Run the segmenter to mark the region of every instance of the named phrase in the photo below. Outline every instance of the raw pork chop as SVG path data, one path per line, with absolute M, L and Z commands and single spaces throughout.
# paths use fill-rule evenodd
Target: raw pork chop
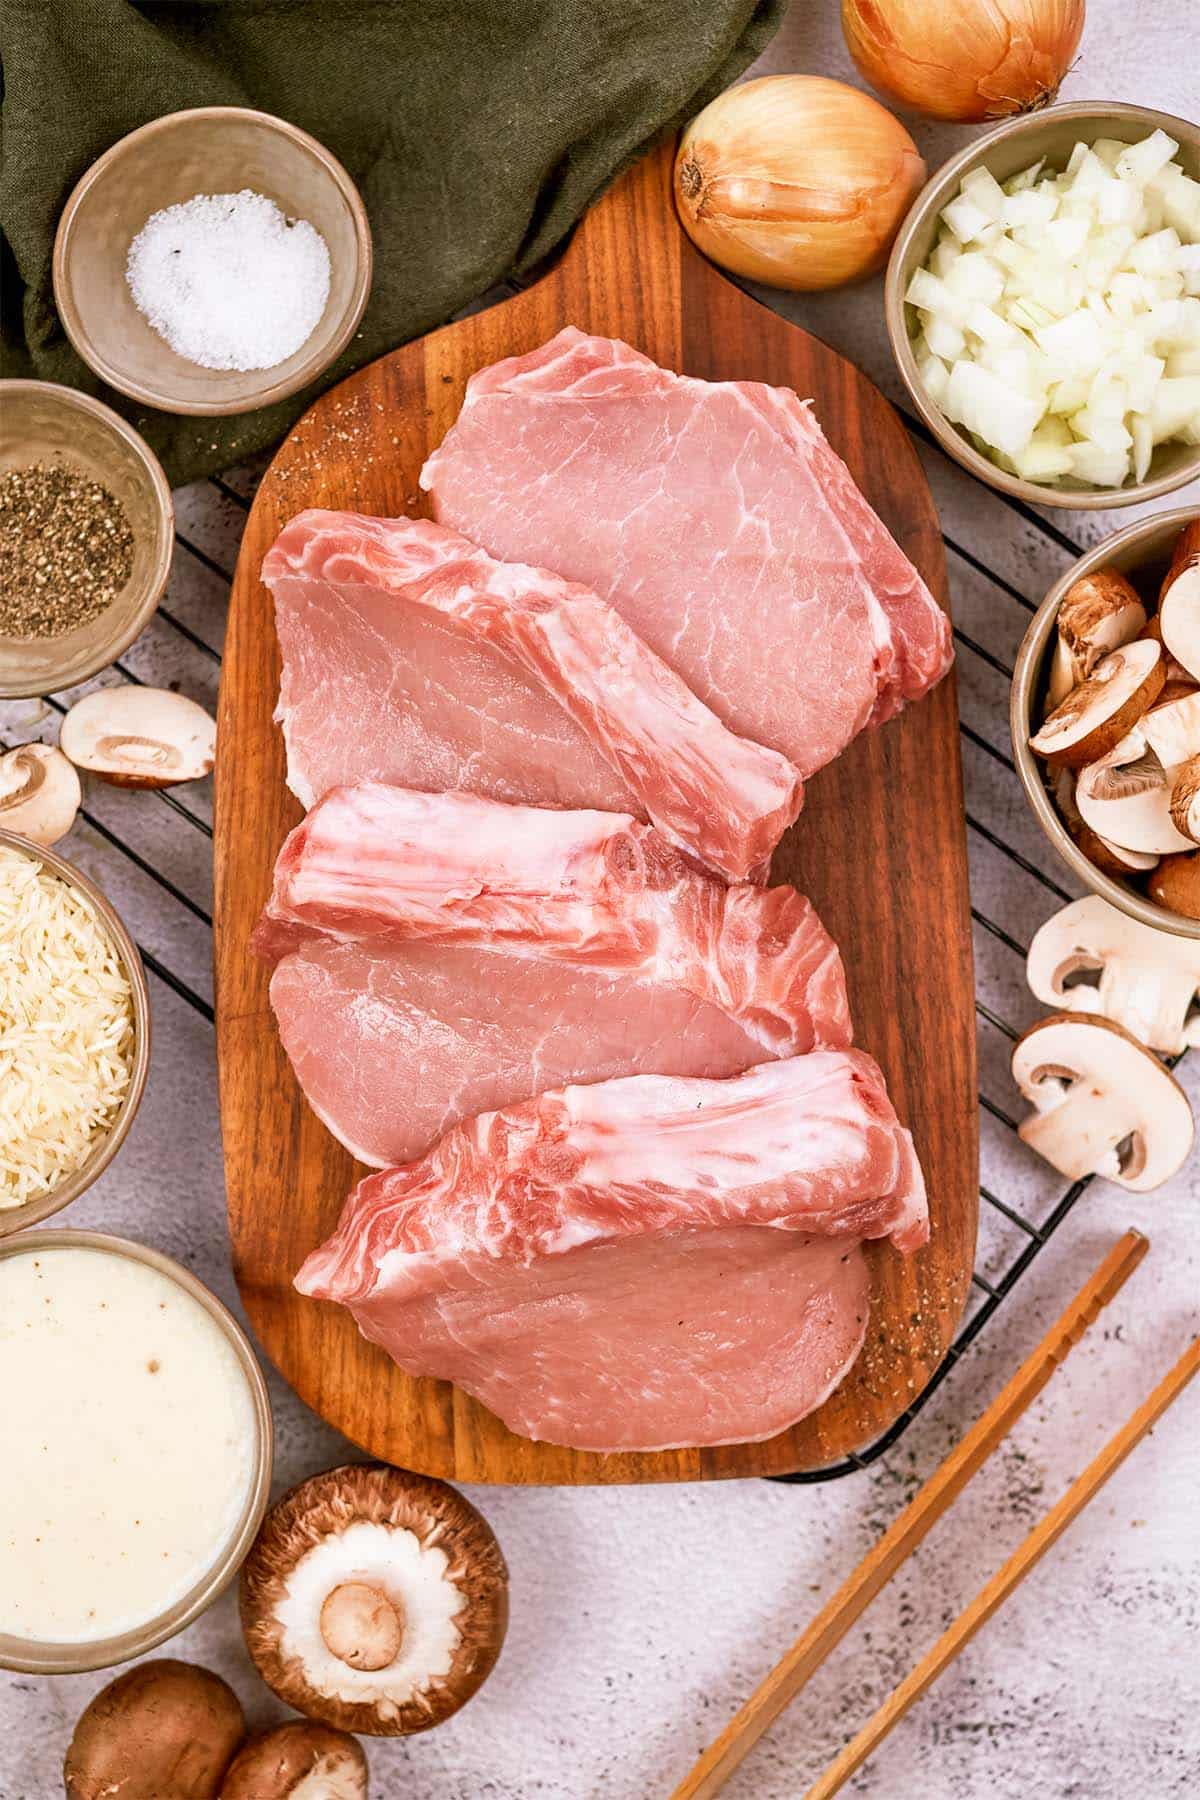
M 716 1082 L 647 1076 L 568 1088 L 471 1121 L 448 1134 L 424 1160 L 365 1179 L 351 1194 L 335 1235 L 307 1259 L 295 1281 L 301 1292 L 347 1304 L 362 1330 L 409 1373 L 452 1379 L 523 1435 L 592 1450 L 628 1450 L 755 1440 L 775 1434 L 821 1403 L 857 1355 L 865 1329 L 868 1295 L 857 1242 L 887 1235 L 905 1252 L 924 1242 L 928 1230 L 924 1188 L 911 1140 L 895 1118 L 878 1068 L 860 1051 L 817 1052 Z
M 781 751 L 807 777 L 835 757 L 864 726 L 885 720 L 937 682 L 952 660 L 948 620 L 826 441 L 809 408 L 791 390 L 745 381 L 712 383 L 671 373 L 624 343 L 567 329 L 530 354 L 501 361 L 471 378 L 459 419 L 421 473 L 438 518 L 462 530 L 499 557 L 532 557 L 597 590 L 734 731 Z
M 270 990 L 282 1040 L 312 1109 L 359 1160 L 378 1166 L 411 1160 L 457 1121 L 551 1087 L 643 1072 L 728 1076 L 770 1057 L 849 1043 L 850 1025 L 840 958 L 808 902 L 789 888 L 727 887 L 691 866 L 650 828 L 620 815 L 513 808 L 460 795 L 431 796 L 370 785 L 327 795 L 288 839 L 278 859 L 275 888 L 255 943 L 277 965 Z
M 596 594 L 537 568 L 497 562 L 458 533 L 426 520 L 389 520 L 310 510 L 288 523 L 263 563 L 263 580 L 274 592 L 282 665 L 279 708 L 287 748 L 289 784 L 305 806 L 334 785 L 376 778 L 427 790 L 459 789 L 504 800 L 608 808 L 645 816 L 711 867 L 740 880 L 765 863 L 802 803 L 799 773 L 782 755 L 731 733 Z

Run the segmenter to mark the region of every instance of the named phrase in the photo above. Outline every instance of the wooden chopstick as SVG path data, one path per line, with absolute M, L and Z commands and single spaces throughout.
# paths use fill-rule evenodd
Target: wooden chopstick
M 1003 1603 L 1087 1505 L 1200 1369 L 1200 1338 L 1196 1338 L 1165 1377 L 986 1585 L 806 1794 L 805 1800 L 830 1800 Z
M 712 1800 L 766 1730 L 775 1721 L 1005 1437 L 1106 1304 L 1114 1297 L 1148 1249 L 1148 1239 L 1132 1229 L 1109 1252 L 1032 1354 L 811 1623 L 674 1790 L 669 1800 Z

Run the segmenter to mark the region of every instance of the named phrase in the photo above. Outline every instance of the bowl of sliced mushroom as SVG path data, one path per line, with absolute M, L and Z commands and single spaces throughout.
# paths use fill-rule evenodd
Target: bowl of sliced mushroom
M 1077 561 L 1047 595 L 1024 638 L 1015 668 L 1010 717 L 1016 766 L 1034 814 L 1062 860 L 1093 892 L 1141 923 L 1180 936 L 1200 939 L 1200 513 L 1193 506 L 1148 517 L 1118 533 Z

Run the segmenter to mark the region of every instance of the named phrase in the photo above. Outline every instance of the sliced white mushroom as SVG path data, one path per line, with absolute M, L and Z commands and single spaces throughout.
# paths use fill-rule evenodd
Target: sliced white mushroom
M 70 831 L 82 801 L 79 779 L 73 764 L 57 748 L 35 743 L 20 745 L 0 756 L 0 825 L 42 846 L 51 846 Z
M 1179 1170 L 1191 1149 L 1195 1129 L 1187 1096 L 1162 1063 L 1126 1030 L 1108 1019 L 1059 1012 L 1039 1022 L 1019 1040 L 1013 1052 L 1012 1072 L 1019 1089 L 1036 1110 L 1018 1127 L 1022 1140 L 1071 1181 L 1097 1173 L 1130 1190 L 1143 1193 L 1159 1186 Z
M 1200 844 L 1200 755 L 1195 755 L 1173 772 L 1170 801 L 1170 812 L 1172 823 L 1179 832 L 1193 842 Z
M 1200 755 L 1200 688 L 1188 690 L 1182 697 L 1173 698 L 1165 703 L 1161 699 L 1143 715 L 1138 727 L 1148 745 L 1165 769 L 1174 770 L 1194 756 Z
M 1026 974 L 1031 991 L 1043 1003 L 1070 1011 L 1098 1015 L 1118 1023 L 1149 1048 L 1169 1056 L 1200 1043 L 1200 941 L 1176 937 L 1140 923 L 1095 895 L 1068 904 L 1041 927 L 1030 944 Z
M 1100 660 L 1137 638 L 1146 629 L 1147 615 L 1144 604 L 1128 580 L 1114 568 L 1101 568 L 1076 580 L 1064 596 L 1057 615 L 1058 638 L 1052 662 L 1048 696 L 1050 708 L 1058 707 L 1073 689 L 1091 677 Z
M 1164 681 L 1162 647 L 1155 640 L 1144 638 L 1116 650 L 1100 662 L 1089 679 L 1071 692 L 1030 740 L 1031 748 L 1055 766 L 1082 767 L 1104 757 L 1120 742 L 1155 701 Z
M 1147 744 L 1140 727 L 1135 727 L 1108 755 L 1080 771 L 1074 800 L 1085 823 L 1100 837 L 1132 853 L 1159 855 L 1190 849 L 1191 843 L 1173 825 L 1170 814 L 1171 781 L 1166 770 Z
M 1150 878 L 1148 885 L 1149 896 L 1160 906 L 1183 917 L 1200 920 L 1200 851 L 1194 851 L 1189 854 L 1177 854 L 1163 858 Z
M 98 688 L 74 704 L 63 720 L 59 745 L 71 762 L 115 784 L 136 787 L 161 787 L 202 778 L 211 771 L 215 759 L 216 723 L 197 703 L 173 691 L 134 685 L 118 685 Z

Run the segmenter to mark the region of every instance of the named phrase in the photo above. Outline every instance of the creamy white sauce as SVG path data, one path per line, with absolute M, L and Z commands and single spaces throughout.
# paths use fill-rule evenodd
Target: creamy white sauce
M 254 1472 L 255 1420 L 252 1392 L 233 1348 L 210 1314 L 172 1279 L 146 1264 L 93 1248 L 66 1245 L 0 1259 L 0 1631 L 42 1641 L 84 1642 L 122 1633 L 147 1621 L 182 1598 L 216 1561 L 242 1510 Z

